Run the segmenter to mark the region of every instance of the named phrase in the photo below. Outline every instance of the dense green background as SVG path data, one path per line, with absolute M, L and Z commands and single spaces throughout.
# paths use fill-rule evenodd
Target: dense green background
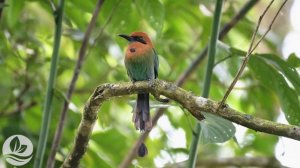
M 214 5 L 214 1 L 186 0 L 179 1 L 169 0 L 107 0 L 102 7 L 89 44 L 88 53 L 78 80 L 69 111 L 61 145 L 56 158 L 59 166 L 70 150 L 81 116 L 84 104 L 97 85 L 109 82 L 120 82 L 129 81 L 123 62 L 123 50 L 126 45 L 126 41 L 118 37 L 119 33 L 128 34 L 135 30 L 144 31 L 151 35 L 160 60 L 159 78 L 168 81 L 175 81 L 197 56 L 204 46 L 208 43 Z M 53 12 L 48 1 L 28 0 L 7 0 L 2 15 L 0 26 L 0 94 L 1 98 L 0 107 L 0 145 L 8 137 L 13 134 L 23 134 L 31 139 L 36 150 L 41 124 L 42 113 L 53 45 L 54 24 Z M 289 5 L 288 4 L 279 19 L 280 24 L 275 24 L 274 31 L 261 45 L 251 59 L 248 67 L 241 77 L 240 84 L 233 91 L 227 102 L 231 106 L 246 113 L 270 120 L 276 121 L 281 108 L 290 124 L 300 125 L 300 105 L 299 101 L 300 89 L 299 71 L 300 61 L 294 54 L 285 60 L 280 57 L 280 48 L 282 39 L 289 29 L 287 22 Z M 88 150 L 81 163 L 83 167 L 117 167 L 139 136 L 131 121 L 132 102 L 136 97 L 134 95 L 112 99 L 101 107 L 97 126 L 95 127 Z M 55 95 L 52 107 L 53 113 L 51 128 L 48 140 L 46 154 L 49 152 L 65 93 L 70 82 L 84 33 L 89 22 L 97 0 L 82 1 L 80 0 L 66 1 L 63 25 L 63 33 Z M 195 122 L 192 116 L 173 102 L 164 115 L 164 121 L 169 121 L 171 129 L 161 126 L 155 128 L 156 135 L 150 136 L 146 142 L 149 149 L 149 154 L 146 158 L 138 159 L 133 163 L 143 167 L 163 166 L 163 163 L 174 163 L 179 155 L 187 157 L 192 135 L 192 129 Z M 226 57 L 231 56 L 215 66 L 210 95 L 211 99 L 220 100 L 236 73 L 242 61 L 242 57 L 247 48 L 258 17 L 267 4 L 263 2 L 258 4 L 226 37 L 224 41 L 219 43 L 216 62 Z M 229 149 L 237 156 L 243 156 L 247 153 L 256 156 L 274 156 L 274 150 L 278 137 L 248 130 L 239 145 L 232 139 L 223 144 L 208 144 L 199 148 L 199 158 L 213 158 L 221 155 L 224 148 Z M 204 77 L 206 60 L 204 60 L 192 76 L 188 78 L 183 88 L 200 95 Z M 244 1 L 226 1 L 223 10 L 222 25 L 231 19 L 242 6 Z M 171 131 L 178 130 L 185 133 L 186 147 L 175 148 L 169 143 L 177 139 L 170 139 Z M 279 4 L 276 3 L 271 9 L 271 14 L 267 16 L 265 20 L 270 20 Z M 199 4 L 207 9 L 208 14 L 199 9 Z M 159 158 L 165 162 L 154 163 Z M 263 27 L 267 27 L 267 23 L 263 23 Z M 152 101 L 155 106 L 159 103 Z

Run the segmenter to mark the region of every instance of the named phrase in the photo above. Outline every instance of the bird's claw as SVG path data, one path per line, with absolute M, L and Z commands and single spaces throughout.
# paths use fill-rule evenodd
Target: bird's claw
M 153 87 L 154 85 L 154 80 L 152 79 L 148 79 L 148 85 L 149 87 Z

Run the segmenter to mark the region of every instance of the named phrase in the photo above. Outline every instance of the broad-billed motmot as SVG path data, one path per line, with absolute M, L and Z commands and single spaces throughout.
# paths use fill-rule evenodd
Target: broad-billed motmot
M 158 68 L 159 64 L 158 57 L 155 51 L 151 40 L 147 34 L 143 32 L 134 32 L 130 35 L 125 35 L 121 34 L 118 36 L 125 38 L 129 43 L 125 53 L 125 64 L 127 71 L 127 73 L 132 82 L 139 81 L 144 81 L 148 80 L 149 81 L 157 78 L 158 74 Z M 150 119 L 149 98 L 149 93 L 138 93 L 135 107 L 133 111 L 133 121 L 135 125 L 136 129 L 142 131 L 149 130 L 153 127 Z M 139 147 L 138 154 L 140 156 L 144 156 L 147 154 L 147 150 L 146 146 L 142 143 L 143 144 Z

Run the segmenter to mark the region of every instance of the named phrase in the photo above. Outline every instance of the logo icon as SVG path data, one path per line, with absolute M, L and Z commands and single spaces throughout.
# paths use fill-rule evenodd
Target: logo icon
M 5 141 L 3 145 L 2 152 L 5 159 L 9 164 L 16 166 L 20 166 L 24 165 L 29 162 L 32 158 L 33 149 L 33 145 L 31 141 L 26 137 L 22 135 L 13 135 L 8 138 Z

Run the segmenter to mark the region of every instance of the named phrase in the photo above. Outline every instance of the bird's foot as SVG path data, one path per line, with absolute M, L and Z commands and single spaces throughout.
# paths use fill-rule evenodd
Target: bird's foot
M 148 80 L 148 85 L 149 87 L 153 87 L 154 85 L 154 79 L 148 79 L 147 82 Z

